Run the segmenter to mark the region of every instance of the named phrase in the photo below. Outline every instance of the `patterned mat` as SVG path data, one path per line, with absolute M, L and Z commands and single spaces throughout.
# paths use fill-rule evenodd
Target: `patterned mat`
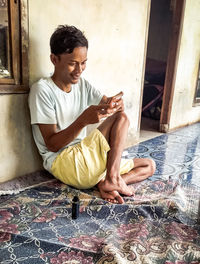
M 141 183 L 134 184 L 135 197 L 125 197 L 125 204 L 121 205 L 108 203 L 100 198 L 98 190 L 94 189 L 80 191 L 67 186 L 56 180 L 25 190 L 17 194 L 0 196 L 0 264 L 14 263 L 33 264 L 48 263 L 87 264 L 91 263 L 106 264 L 140 263 L 149 264 L 200 264 L 200 232 L 199 217 L 200 183 L 199 179 L 200 163 L 200 123 L 167 135 L 163 135 L 127 149 L 126 157 L 152 157 L 157 165 L 157 169 L 153 177 Z M 81 202 L 79 218 L 75 220 L 72 219 L 72 199 L 75 195 L 79 196 Z
M 16 194 L 27 189 L 28 189 L 41 185 L 41 184 L 50 182 L 54 180 L 53 176 L 46 171 L 44 170 L 22 176 L 10 181 L 0 184 L 0 197 L 1 195 L 12 194 Z

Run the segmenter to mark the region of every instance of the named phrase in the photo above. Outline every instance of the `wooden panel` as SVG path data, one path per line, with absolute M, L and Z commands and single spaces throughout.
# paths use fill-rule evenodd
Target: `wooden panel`
M 20 3 L 20 13 L 21 21 L 20 19 L 21 24 L 21 28 L 20 26 L 21 32 L 21 81 L 25 88 L 26 86 L 28 90 L 29 80 L 29 67 L 28 50 L 29 46 L 28 45 L 29 42 L 28 37 L 28 1 L 26 0 L 21 0 Z
M 0 85 L 7 84 L 15 84 L 15 80 L 12 78 L 1 78 L 0 81 Z
M 11 33 L 10 31 L 11 38 L 12 58 L 12 63 L 13 75 L 15 82 L 15 84 L 20 84 L 20 37 L 19 20 L 20 16 L 19 15 L 19 0 L 11 0 L 9 1 L 10 21 L 10 27 Z
M 28 93 L 29 90 L 29 86 L 20 84 L 18 85 L 12 85 L 6 84 L 4 85 L 0 85 L 0 94 L 7 94 L 22 93 Z
M 165 82 L 162 108 L 160 122 L 160 131 L 163 132 L 168 132 L 169 123 L 170 119 L 172 104 L 174 92 L 174 86 L 176 75 L 177 66 L 177 62 L 179 51 L 180 45 L 180 41 L 182 30 L 185 6 L 185 0 L 174 0 L 175 2 L 175 7 L 173 15 L 172 28 L 172 32 L 170 41 L 168 58 L 167 63 L 166 77 Z
M 13 78 L 9 79 L 0 79 L 0 93 L 23 93 L 29 91 L 28 82 L 29 75 L 28 66 L 28 23 L 27 0 L 8 0 L 9 16 L 11 49 L 12 67 L 13 68 L 12 73 Z

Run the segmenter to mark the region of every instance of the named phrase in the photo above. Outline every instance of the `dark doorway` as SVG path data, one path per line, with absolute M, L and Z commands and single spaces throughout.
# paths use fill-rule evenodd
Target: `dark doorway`
M 159 131 L 161 113 L 163 98 L 164 88 L 166 73 L 170 41 L 172 28 L 172 24 L 174 5 L 175 1 L 171 0 L 151 0 L 151 6 L 148 39 L 146 61 L 144 86 L 143 95 L 142 111 L 141 124 L 141 130 Z

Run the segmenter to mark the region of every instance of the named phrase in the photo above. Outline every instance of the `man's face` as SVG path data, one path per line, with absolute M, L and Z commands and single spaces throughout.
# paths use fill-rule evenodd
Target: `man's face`
M 69 54 L 67 53 L 62 54 L 57 56 L 53 55 L 54 57 L 52 60 L 53 64 L 54 62 L 55 70 L 57 74 L 61 80 L 68 84 L 74 84 L 78 82 L 83 71 L 85 70 L 87 58 L 87 48 L 85 47 L 76 47 L 78 48 L 74 48 L 73 52 Z

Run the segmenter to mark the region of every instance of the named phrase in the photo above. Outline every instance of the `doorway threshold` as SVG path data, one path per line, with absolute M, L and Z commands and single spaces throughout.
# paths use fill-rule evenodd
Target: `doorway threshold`
M 140 133 L 139 142 L 142 142 L 161 135 L 165 133 L 159 132 L 159 120 L 155 120 L 150 118 L 144 117 L 143 116 L 141 122 L 141 126 Z

